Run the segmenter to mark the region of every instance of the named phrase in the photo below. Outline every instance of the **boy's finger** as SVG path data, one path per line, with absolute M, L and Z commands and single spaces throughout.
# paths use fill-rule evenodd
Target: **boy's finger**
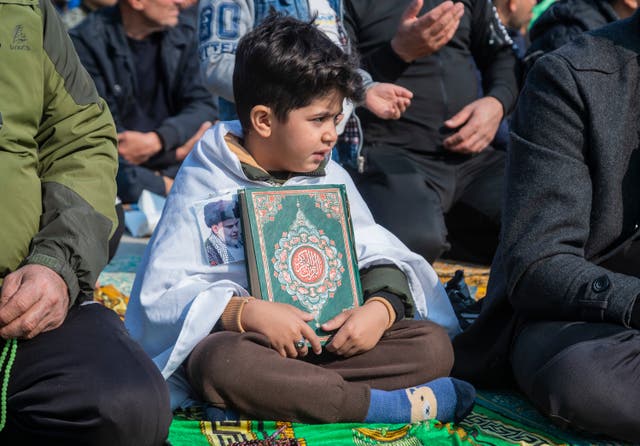
M 314 353 L 320 354 L 322 350 L 322 346 L 319 338 L 311 327 L 306 324 L 301 331 L 303 336 L 307 341 L 310 345 Z
M 343 311 L 332 319 L 326 323 L 322 324 L 321 328 L 325 331 L 334 331 L 342 326 L 349 316 L 349 311 Z
M 301 336 L 297 338 L 297 339 L 286 344 L 285 347 L 288 357 L 292 358 L 296 358 L 300 356 L 305 356 L 307 351 L 306 343 L 302 348 L 298 348 L 297 342 L 303 337 Z
M 354 349 L 356 347 L 351 343 L 353 342 L 350 338 L 346 338 L 345 340 L 340 347 L 338 347 L 335 353 L 340 356 L 344 356 L 346 357 L 350 351 Z
M 344 350 L 348 341 L 349 337 L 344 330 L 339 330 L 333 337 L 330 343 L 324 347 L 332 352 L 339 354 Z
M 314 319 L 314 315 L 311 313 L 306 312 L 292 305 L 287 304 L 291 309 L 297 317 L 298 317 L 307 322 L 313 319 Z
M 291 346 L 286 345 L 282 346 L 279 348 L 277 350 L 283 358 L 284 357 L 297 357 L 297 352 L 294 347 L 292 342 Z
M 348 345 L 350 346 L 344 346 L 341 353 L 339 353 L 341 357 L 342 356 L 346 358 L 353 356 L 357 354 L 361 351 L 360 350 L 357 346 L 353 345 Z

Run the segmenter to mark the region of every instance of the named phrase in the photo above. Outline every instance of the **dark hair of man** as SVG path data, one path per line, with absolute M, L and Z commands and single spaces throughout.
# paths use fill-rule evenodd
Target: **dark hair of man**
M 272 13 L 260 24 L 241 39 L 237 49 L 233 80 L 233 87 L 237 113 L 245 131 L 251 129 L 249 116 L 252 108 L 257 105 L 264 105 L 270 107 L 279 121 L 286 122 L 288 113 L 292 110 L 307 106 L 315 99 L 335 91 L 358 103 L 363 95 L 362 81 L 357 71 L 357 61 L 355 57 L 344 52 L 310 22 L 302 22 L 294 18 Z

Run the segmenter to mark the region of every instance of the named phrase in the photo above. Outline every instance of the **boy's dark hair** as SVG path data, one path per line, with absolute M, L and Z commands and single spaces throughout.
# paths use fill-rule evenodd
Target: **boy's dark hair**
M 361 78 L 357 71 L 358 66 L 356 57 L 345 53 L 310 22 L 303 22 L 291 17 L 272 13 L 260 24 L 241 39 L 237 48 L 233 80 L 234 96 L 238 115 L 245 132 L 251 128 L 249 115 L 252 108 L 257 105 L 264 105 L 271 108 L 278 120 L 285 122 L 289 111 L 309 105 L 315 99 L 336 90 L 346 98 L 359 102 L 363 96 L 363 90 Z

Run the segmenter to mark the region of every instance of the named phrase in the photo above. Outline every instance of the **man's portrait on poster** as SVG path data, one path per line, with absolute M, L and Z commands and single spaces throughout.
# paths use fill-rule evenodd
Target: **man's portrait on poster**
M 235 262 L 244 260 L 244 249 L 241 225 L 237 200 L 237 196 L 230 196 L 204 203 L 199 213 L 196 208 L 196 215 L 200 214 L 199 223 L 203 224 L 204 230 L 203 239 L 207 262 L 213 266 Z

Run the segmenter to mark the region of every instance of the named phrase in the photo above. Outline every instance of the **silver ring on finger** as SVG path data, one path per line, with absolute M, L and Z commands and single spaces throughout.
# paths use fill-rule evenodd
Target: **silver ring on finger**
M 302 338 L 294 343 L 296 350 L 301 350 L 305 348 L 306 344 L 306 340 L 303 336 Z

